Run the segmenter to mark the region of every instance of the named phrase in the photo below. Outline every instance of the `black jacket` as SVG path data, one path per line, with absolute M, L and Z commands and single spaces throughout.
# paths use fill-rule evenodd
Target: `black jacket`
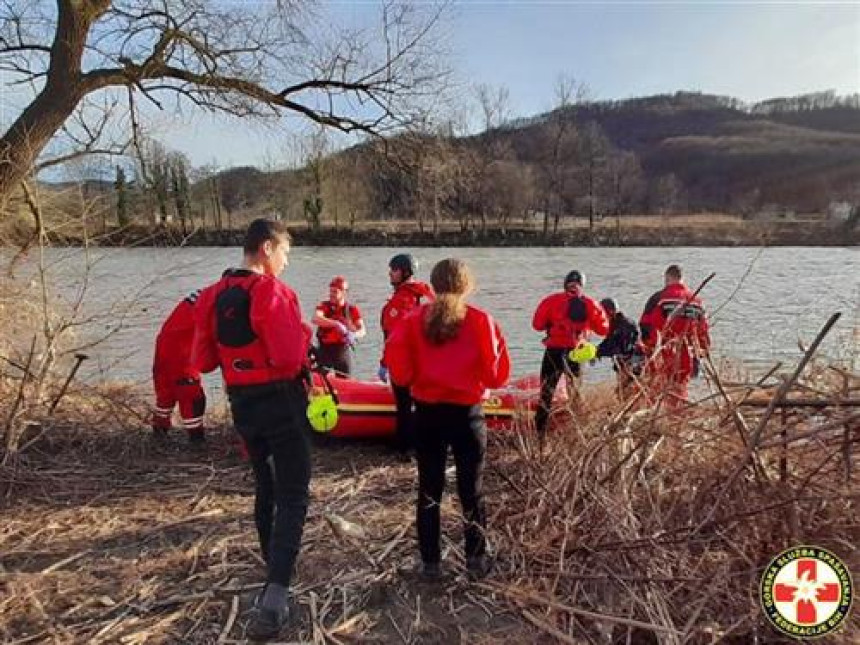
M 610 321 L 610 326 L 608 334 L 604 340 L 598 345 L 597 357 L 616 357 L 622 360 L 630 359 L 637 351 L 637 343 L 639 339 L 639 330 L 635 322 L 620 312 L 616 312 Z

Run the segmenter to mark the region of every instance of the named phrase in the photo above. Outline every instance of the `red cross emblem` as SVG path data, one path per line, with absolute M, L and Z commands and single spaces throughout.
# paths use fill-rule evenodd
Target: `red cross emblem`
M 788 564 L 777 574 L 773 587 L 773 598 L 780 613 L 787 619 L 798 625 L 817 625 L 829 619 L 837 609 L 841 598 L 841 586 L 838 575 L 827 563 L 814 559 L 801 558 Z

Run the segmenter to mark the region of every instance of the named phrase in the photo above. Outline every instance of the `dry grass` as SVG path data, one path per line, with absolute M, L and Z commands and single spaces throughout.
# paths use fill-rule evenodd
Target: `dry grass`
M 729 398 L 715 397 L 671 415 L 654 408 L 624 415 L 605 388 L 588 396 L 590 411 L 568 420 L 541 453 L 528 432 L 492 436 L 486 485 L 491 540 L 500 556 L 494 573 L 482 583 L 470 583 L 462 574 L 460 522 L 450 497 L 443 510 L 448 577 L 441 585 L 420 584 L 410 573 L 416 550 L 413 537 L 414 467 L 392 463 L 387 448 L 374 444 L 317 446 L 310 513 L 295 586 L 297 620 L 285 635 L 290 641 L 443 643 L 550 642 L 747 642 L 778 639 L 762 619 L 757 596 L 758 576 L 771 557 L 788 546 L 809 542 L 834 550 L 854 572 L 860 570 L 857 463 L 858 409 L 835 404 L 858 396 L 859 377 L 821 366 L 811 369 L 792 391 L 793 399 L 817 397 L 818 408 L 787 408 L 768 422 L 749 461 L 745 446 L 765 409 L 754 402 L 769 401 L 774 389 L 725 385 Z M 34 424 L 33 433 L 44 432 L 14 465 L 0 470 L 3 522 L 0 532 L 0 638 L 3 642 L 118 643 L 206 643 L 242 641 L 245 623 L 242 595 L 256 588 L 264 574 L 250 517 L 252 489 L 247 468 L 232 456 L 228 429 L 217 430 L 206 453 L 189 453 L 179 433 L 165 444 L 152 441 L 131 411 L 141 412 L 145 399 L 120 387 L 111 392 L 73 391 L 63 405 L 63 417 Z M 847 642 L 860 636 L 856 621 L 830 642 Z

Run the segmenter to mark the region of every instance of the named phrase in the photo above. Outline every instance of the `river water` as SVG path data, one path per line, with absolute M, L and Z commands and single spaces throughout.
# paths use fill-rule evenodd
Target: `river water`
M 412 251 L 419 263 L 418 277 L 427 280 L 434 261 L 451 256 L 466 258 L 475 273 L 478 287 L 472 301 L 494 314 L 507 337 L 516 376 L 538 370 L 542 348 L 539 334 L 530 329 L 531 315 L 542 297 L 561 288 L 563 277 L 571 268 L 587 274 L 586 292 L 597 298 L 613 296 L 627 313 L 637 318 L 650 294 L 661 287 L 663 270 L 669 263 L 681 263 L 693 289 L 712 271 L 717 275 L 701 293 L 711 314 L 716 355 L 761 366 L 778 360 L 790 363 L 801 357 L 798 340 L 808 344 L 833 312 L 844 314 L 822 349 L 832 358 L 860 361 L 860 248 L 838 248 L 423 248 Z M 108 339 L 88 350 L 87 377 L 94 380 L 124 380 L 145 383 L 149 376 L 154 338 L 162 321 L 177 302 L 189 292 L 215 281 L 223 270 L 242 261 L 240 248 L 134 248 L 90 250 L 88 263 L 80 249 L 49 249 L 47 257 L 58 300 L 70 301 L 82 291 L 83 275 L 87 276 L 82 310 L 94 319 L 79 331 L 80 340 L 108 335 Z M 381 349 L 379 310 L 390 292 L 387 276 L 387 261 L 398 249 L 375 247 L 299 247 L 292 250 L 289 266 L 281 278 L 297 291 L 308 319 L 317 303 L 327 296 L 327 284 L 333 275 L 344 274 L 351 283 L 350 299 L 364 314 L 369 333 L 355 353 L 356 375 L 367 378 L 375 374 Z M 610 373 L 606 364 L 591 370 L 591 379 L 607 378 Z

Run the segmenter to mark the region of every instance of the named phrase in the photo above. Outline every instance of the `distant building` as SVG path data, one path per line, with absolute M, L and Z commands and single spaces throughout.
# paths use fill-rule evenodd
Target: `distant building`
M 828 207 L 827 212 L 827 219 L 837 221 L 845 222 L 851 219 L 854 212 L 855 206 L 849 202 L 831 202 Z

